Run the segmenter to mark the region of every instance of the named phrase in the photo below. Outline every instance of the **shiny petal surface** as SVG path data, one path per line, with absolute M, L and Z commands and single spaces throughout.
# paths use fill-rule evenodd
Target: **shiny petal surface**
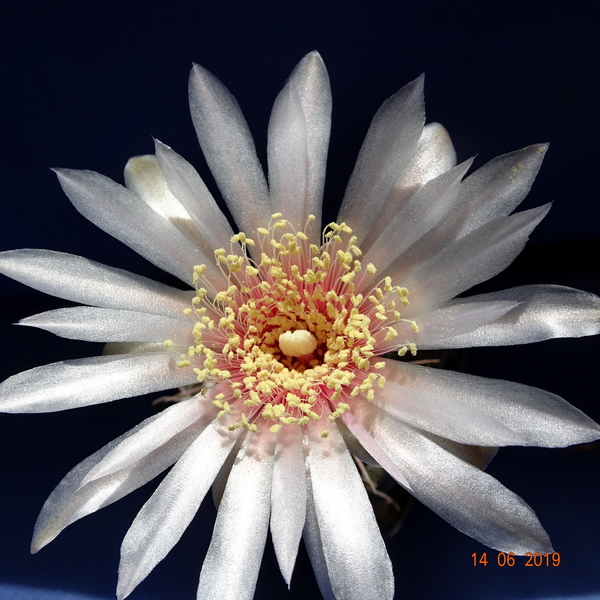
M 0 384 L 0 411 L 29 413 L 42 412 L 51 412 L 86 406 L 173 388 L 194 383 L 194 375 L 187 370 L 176 368 L 177 356 L 170 353 L 153 353 L 94 357 L 58 362 L 28 370 L 13 376 Z
M 267 227 L 272 212 L 266 180 L 257 156 L 253 140 L 238 103 L 224 85 L 213 75 L 199 65 L 194 65 L 190 75 L 189 88 L 189 99 L 192 118 L 201 148 L 217 184 L 240 230 L 251 236 L 258 227 Z
M 219 289 L 226 283 L 226 279 L 214 264 L 213 256 L 208 257 L 170 222 L 131 191 L 100 174 L 90 171 L 79 171 L 67 169 L 56 170 L 61 186 L 77 210 L 93 223 L 134 250 L 160 268 L 191 284 L 194 265 L 207 264 L 207 280 Z
M 355 232 L 360 245 L 364 236 L 370 229 L 378 213 L 382 210 L 396 184 L 413 159 L 425 120 L 423 93 L 424 78 L 420 77 L 407 85 L 394 95 L 385 101 L 374 117 L 362 146 L 353 172 L 347 188 L 338 218 L 339 222 L 345 221 Z
M 307 426 L 309 430 L 309 448 L 307 457 L 310 473 L 315 510 L 328 573 L 334 596 L 338 600 L 392 600 L 394 587 L 391 564 L 362 481 L 335 423 L 328 424 L 329 436 L 323 439 L 320 434 L 324 424 L 312 422 Z
M 594 294 L 566 287 L 553 285 L 531 285 L 512 288 L 507 290 L 464 298 L 462 302 L 499 301 L 510 301 L 519 302 L 518 306 L 496 320 L 467 333 L 447 338 L 438 342 L 435 348 L 461 348 L 481 346 L 495 346 L 532 343 L 554 338 L 591 336 L 600 333 L 600 298 Z
M 314 51 L 303 58 L 292 73 L 284 88 L 275 101 L 269 124 L 268 141 L 268 167 L 272 212 L 281 212 L 297 231 L 304 231 L 310 213 L 317 219 L 308 232 L 312 243 L 319 243 L 322 200 L 327 153 L 331 123 L 331 93 L 326 68 L 319 54 Z
M 456 153 L 453 147 L 449 134 L 443 126 L 436 122 L 425 125 L 420 136 L 415 154 L 407 170 L 396 183 L 385 204 L 380 211 L 369 232 L 365 235 L 361 245 L 362 251 L 367 251 L 378 238 L 389 222 L 404 205 L 410 197 L 418 191 L 421 186 L 452 168 L 456 166 Z
M 167 444 L 154 450 L 129 467 L 83 486 L 81 484 L 87 473 L 113 449 L 129 437 L 160 418 L 160 413 L 147 419 L 131 430 L 108 444 L 73 468 L 54 490 L 46 501 L 36 522 L 31 548 L 34 554 L 58 536 L 62 530 L 72 523 L 118 500 L 153 479 L 177 460 L 201 432 L 204 425 L 193 424 L 169 440 Z
M 412 425 L 458 442 L 475 445 L 494 446 L 519 445 L 551 447 L 561 447 L 591 441 L 600 437 L 600 426 L 560 397 L 540 389 L 502 380 L 483 378 L 445 370 L 428 368 L 387 360 L 386 367 L 380 371 L 386 379 L 385 387 L 377 392 L 374 402 L 383 410 Z
M 518 206 L 528 193 L 539 170 L 548 148 L 548 144 L 536 144 L 517 151 L 502 155 L 490 161 L 476 171 L 464 181 L 460 191 L 460 200 L 464 220 L 456 235 L 461 237 L 494 219 L 508 215 Z
M 211 543 L 202 567 L 197 595 L 198 600 L 213 598 L 221 600 L 252 600 L 268 531 L 273 463 L 274 442 L 272 434 L 266 430 L 264 435 L 248 435 L 231 470 L 219 509 Z
M 304 454 L 302 440 L 303 434 L 300 426 L 282 427 L 277 436 L 273 469 L 273 480 L 271 494 L 271 510 L 270 529 L 279 566 L 285 581 L 289 586 L 305 522 L 307 497 Z
M 401 278 L 393 268 L 385 272 L 395 280 L 402 280 L 404 285 L 409 289 L 411 304 L 403 313 L 404 317 L 412 316 L 417 312 L 421 312 L 426 308 L 433 307 L 492 277 L 507 267 L 522 250 L 531 232 L 548 212 L 550 206 L 546 205 L 492 221 L 451 244 L 424 264 Z
M 523 555 L 527 552 L 552 552 L 551 542 L 532 509 L 518 496 L 500 484 L 496 479 L 447 451 L 423 434 L 408 425 L 404 426 L 396 419 L 387 415 L 375 406 L 363 405 L 363 418 L 371 420 L 370 432 L 407 477 L 413 489 L 413 495 L 456 528 L 484 544 L 501 552 L 513 552 L 518 555 Z
M 0 252 L 0 272 L 30 287 L 54 296 L 72 301 L 99 307 L 121 309 L 169 316 L 182 314 L 184 309 L 190 307 L 191 297 L 190 292 L 185 292 L 132 273 L 73 255 L 49 250 L 23 249 Z
M 212 250 L 222 247 L 227 247 L 234 232 L 194 167 L 168 146 L 156 140 L 155 145 L 156 156 L 164 177 L 169 189 L 189 214 L 202 234 L 202 240 L 205 245 Z
M 193 518 L 219 470 L 235 442 L 237 436 L 215 423 L 205 429 L 186 451 L 139 512 L 126 535 L 121 548 L 121 557 L 117 595 L 120 600 L 128 596 L 133 590 L 166 555 L 181 536 Z
M 176 339 L 181 343 L 193 344 L 194 340 L 192 333 L 193 321 L 181 314 L 181 318 L 172 318 L 165 316 L 123 310 L 89 307 L 85 306 L 59 309 L 42 313 L 20 320 L 18 324 L 43 329 L 65 338 L 99 342 L 163 342 L 167 340 Z
M 310 475 L 310 471 L 307 470 L 306 476 L 307 488 L 307 502 L 305 526 L 303 532 L 303 539 L 319 588 L 324 600 L 336 600 L 331 585 L 328 568 L 323 549 L 323 544 L 316 513 Z
M 457 199 L 461 181 L 473 161 L 467 161 L 429 181 L 424 185 L 406 202 L 405 206 L 391 217 L 372 246 L 366 254 L 364 259 L 365 263 L 373 262 L 379 270 L 384 270 L 402 254 L 430 231 L 444 220 L 452 209 Z
M 170 439 L 194 423 L 208 425 L 216 416 L 217 410 L 212 404 L 212 400 L 221 390 L 216 390 L 216 386 L 209 389 L 206 395 L 198 394 L 191 398 L 179 402 L 162 411 L 159 419 L 129 436 L 114 448 L 97 464 L 89 471 L 83 481 L 82 485 L 107 476 L 128 467 L 164 444 Z

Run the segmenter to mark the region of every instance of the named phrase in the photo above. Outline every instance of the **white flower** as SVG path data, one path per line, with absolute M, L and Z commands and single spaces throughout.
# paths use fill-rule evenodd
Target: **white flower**
M 505 268 L 523 248 L 529 234 L 548 211 L 548 205 L 511 215 L 531 187 L 547 146 L 536 145 L 497 158 L 462 181 L 472 161 L 457 165 L 449 136 L 440 124 L 425 125 L 421 77 L 384 102 L 373 120 L 343 200 L 338 222 L 327 226 L 321 239 L 320 218 L 332 103 L 327 74 L 319 54 L 311 53 L 299 63 L 274 104 L 268 131 L 268 186 L 247 126 L 235 99 L 213 75 L 195 65 L 190 78 L 191 113 L 206 160 L 241 232 L 235 234 L 193 167 L 166 145 L 156 142 L 156 155 L 133 158 L 125 169 L 126 188 L 92 171 L 58 170 L 59 180 L 68 197 L 83 215 L 154 263 L 196 289 L 184 292 L 90 260 L 52 251 L 16 249 L 0 255 L 1 272 L 41 291 L 87 305 L 46 312 L 20 321 L 69 338 L 109 343 L 110 354 L 46 365 L 11 377 L 1 385 L 0 408 L 9 413 L 58 411 L 201 382 L 205 389 L 148 419 L 75 467 L 49 496 L 36 525 L 32 549 L 37 552 L 74 521 L 122 497 L 173 466 L 136 518 L 123 541 L 117 596 L 124 599 L 178 541 L 212 484 L 219 507 L 213 538 L 201 571 L 198 599 L 252 598 L 269 526 L 283 576 L 289 584 L 300 540 L 303 536 L 324 597 L 363 600 L 393 598 L 393 572 L 365 490 L 349 451 L 386 469 L 403 486 L 457 528 L 493 548 L 518 554 L 550 551 L 550 541 L 529 505 L 479 468 L 499 445 L 565 446 L 599 438 L 600 427 L 561 398 L 536 388 L 377 358 L 386 352 L 529 343 L 555 337 L 594 335 L 600 331 L 600 298 L 560 286 L 525 286 L 480 296 L 456 297 Z

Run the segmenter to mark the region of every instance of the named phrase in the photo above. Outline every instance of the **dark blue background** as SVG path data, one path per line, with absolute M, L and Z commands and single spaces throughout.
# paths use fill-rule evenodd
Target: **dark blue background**
M 477 153 L 477 166 L 499 154 L 538 142 L 551 141 L 550 151 L 524 209 L 554 200 L 553 210 L 531 237 L 530 248 L 488 290 L 529 282 L 565 284 L 600 293 L 598 202 L 599 67 L 594 3 L 483 2 L 287 2 L 5 2 L 0 10 L 0 71 L 2 78 L 2 193 L 1 248 L 38 247 L 72 252 L 169 282 L 167 276 L 83 219 L 64 197 L 49 167 L 91 168 L 122 182 L 122 168 L 129 156 L 152 152 L 154 135 L 195 164 L 214 191 L 195 138 L 187 107 L 187 76 L 193 60 L 213 71 L 238 98 L 264 160 L 266 129 L 272 102 L 296 62 L 309 50 L 319 49 L 328 67 L 335 102 L 326 191 L 328 217 L 333 217 L 371 117 L 384 99 L 425 70 L 428 119 L 442 122 L 451 133 L 460 161 Z M 146 397 L 64 413 L 0 416 L 0 598 L 51 599 L 113 598 L 120 540 L 151 490 L 145 488 L 72 526 L 37 556 L 27 554 L 33 523 L 46 496 L 73 465 L 156 410 Z M 404 529 L 388 544 L 396 572 L 397 598 L 442 599 L 600 597 L 598 491 L 599 449 L 589 451 L 512 449 L 502 450 L 489 471 L 533 505 L 562 555 L 561 567 L 525 568 L 521 558 L 514 568 L 473 567 L 471 554 L 486 549 L 451 528 L 424 507 L 416 505 Z M 557 392 L 598 420 L 598 341 L 587 339 L 549 342 L 529 347 L 469 351 L 465 369 L 472 373 L 511 379 Z M 0 282 L 2 354 L 0 378 L 47 362 L 96 354 L 100 347 L 8 325 L 27 315 L 66 305 L 3 278 Z M 194 598 L 200 565 L 210 538 L 214 512 L 210 498 L 180 543 L 135 593 L 131 599 Z M 285 590 L 269 542 L 255 598 L 317 598 L 318 592 L 305 554 L 301 553 L 289 595 Z

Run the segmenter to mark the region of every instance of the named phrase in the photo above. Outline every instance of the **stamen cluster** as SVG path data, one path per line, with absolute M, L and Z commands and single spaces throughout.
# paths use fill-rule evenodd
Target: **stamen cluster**
M 377 270 L 370 262 L 363 270 L 360 250 L 349 226 L 332 222 L 324 231 L 321 248 L 311 244 L 305 232 L 297 232 L 276 212 L 267 228 L 258 228 L 258 245 L 243 233 L 233 235 L 229 254 L 223 249 L 215 250 L 215 260 L 228 280 L 228 288 L 211 297 L 201 283 L 207 266 L 196 265 L 194 275 L 196 290 L 192 308 L 186 310 L 195 320 L 193 331 L 195 342 L 181 358 L 179 367 L 192 367 L 200 383 L 228 381 L 230 394 L 218 394 L 214 403 L 220 409 L 219 416 L 231 415 L 226 422 L 230 430 L 242 427 L 255 432 L 263 420 L 274 434 L 284 425 L 302 424 L 325 416 L 332 422 L 349 409 L 357 395 L 373 401 L 375 383 L 384 388 L 385 378 L 374 371 L 383 368 L 384 362 L 373 362 L 373 357 L 394 347 L 403 356 L 408 350 L 416 354 L 415 344 L 391 342 L 398 334 L 393 324 L 403 320 L 397 306 L 408 306 L 408 289 L 392 285 L 389 276 L 375 285 L 371 282 Z M 414 330 L 418 331 L 416 323 L 409 320 Z

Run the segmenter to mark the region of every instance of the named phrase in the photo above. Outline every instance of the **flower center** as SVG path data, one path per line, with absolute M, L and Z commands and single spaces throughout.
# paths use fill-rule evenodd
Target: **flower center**
M 391 341 L 399 335 L 394 325 L 402 321 L 410 323 L 414 331 L 418 330 L 416 323 L 402 319 L 396 305 L 408 305 L 408 289 L 392 285 L 389 276 L 374 285 L 375 267 L 369 263 L 363 271 L 360 259 L 362 255 L 350 228 L 343 224 L 332 223 L 325 229 L 321 248 L 309 243 L 306 233 L 293 231 L 289 223 L 275 213 L 268 228 L 258 228 L 258 245 L 242 232 L 232 237 L 230 254 L 224 249 L 215 250 L 215 257 L 228 282 L 228 287 L 211 298 L 205 288 L 200 286 L 206 265 L 195 266 L 194 279 L 197 289 L 192 308 L 185 310 L 195 318 L 193 333 L 196 342 L 180 360 L 179 366 L 193 368 L 200 383 L 214 381 L 228 382 L 229 393 L 220 393 L 213 403 L 220 409 L 219 416 L 231 430 L 241 426 L 256 432 L 263 422 L 275 433 L 284 425 L 307 423 L 311 419 L 335 420 L 361 398 L 373 400 L 375 384 L 384 387 L 385 379 L 378 372 L 386 363 L 373 361 L 373 357 L 393 349 L 402 355 L 409 351 L 416 353 L 415 343 Z

